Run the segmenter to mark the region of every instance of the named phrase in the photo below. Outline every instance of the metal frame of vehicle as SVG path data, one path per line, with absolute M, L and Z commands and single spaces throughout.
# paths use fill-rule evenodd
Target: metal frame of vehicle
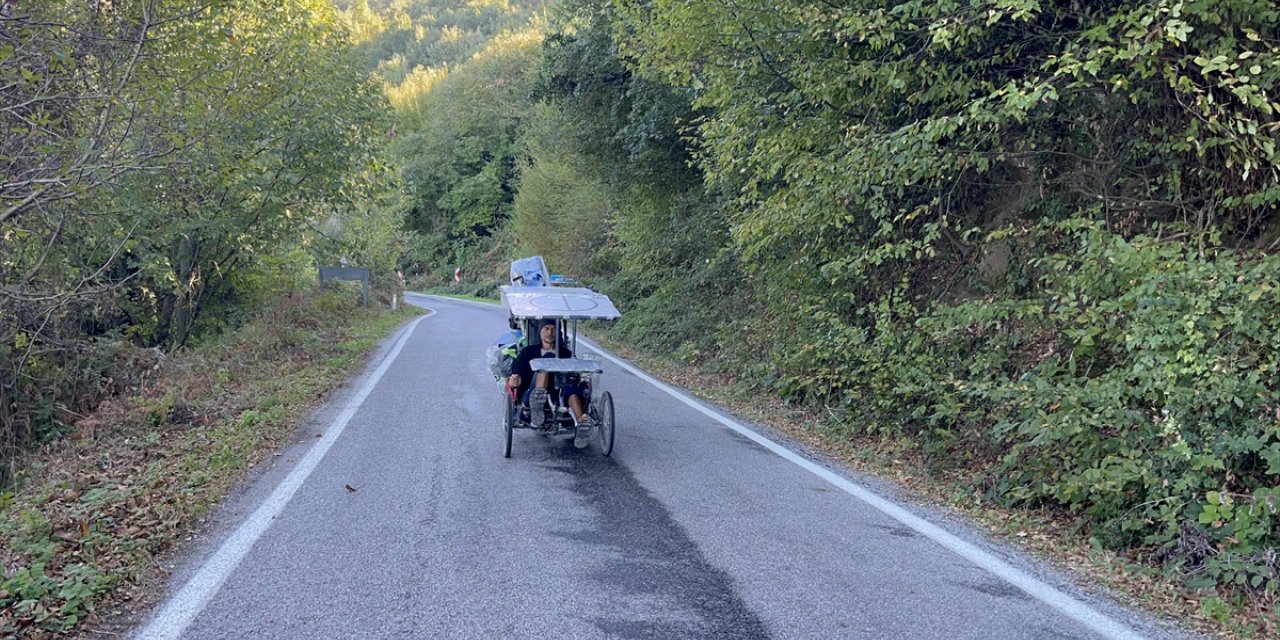
M 617 320 L 621 314 L 607 296 L 586 288 L 550 286 L 502 286 L 502 302 L 510 314 L 509 323 L 512 329 L 521 329 L 526 336 L 534 337 L 541 322 L 550 319 L 557 323 L 557 340 L 570 339 L 567 345 L 574 357 L 565 359 L 549 358 L 534 359 L 530 363 L 534 372 L 546 372 L 555 377 L 553 386 L 561 389 L 571 382 L 579 382 L 586 390 L 587 411 L 596 425 L 595 433 L 589 434 L 603 455 L 610 456 L 614 447 L 615 421 L 613 399 L 608 391 L 598 394 L 593 392 L 602 370 L 598 359 L 580 357 L 577 346 L 579 320 Z M 504 457 L 510 457 L 514 429 L 536 429 L 530 419 L 530 408 L 525 406 L 507 380 L 501 380 L 504 394 Z M 559 398 L 553 398 L 554 407 L 546 409 L 547 415 L 539 432 L 545 435 L 575 435 L 580 427 L 569 410 Z

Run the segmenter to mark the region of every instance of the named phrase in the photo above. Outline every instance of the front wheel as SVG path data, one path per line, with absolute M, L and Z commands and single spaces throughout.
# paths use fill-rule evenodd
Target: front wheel
M 610 392 L 604 392 L 600 398 L 596 418 L 599 430 L 596 442 L 603 456 L 610 456 L 614 447 L 615 433 L 615 417 L 614 404 Z
M 518 409 L 516 404 L 510 396 L 504 393 L 504 418 L 503 422 L 504 434 L 503 457 L 508 459 L 511 455 L 514 424 Z

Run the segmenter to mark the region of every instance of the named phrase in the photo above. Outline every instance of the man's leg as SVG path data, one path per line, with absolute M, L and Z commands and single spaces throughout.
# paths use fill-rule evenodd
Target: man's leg
M 580 449 L 586 447 L 589 443 L 593 428 L 595 426 L 586 411 L 582 397 L 577 388 L 574 388 L 572 394 L 568 396 L 568 403 L 576 419 L 577 423 L 574 442 L 575 447 Z
M 530 409 L 530 420 L 532 425 L 536 428 L 543 428 L 545 421 L 547 405 L 547 387 L 549 383 L 549 375 L 544 372 L 538 372 L 535 377 L 535 383 L 531 387 L 528 402 Z
M 568 396 L 568 403 L 574 415 L 579 422 L 589 420 L 581 396 L 576 393 Z

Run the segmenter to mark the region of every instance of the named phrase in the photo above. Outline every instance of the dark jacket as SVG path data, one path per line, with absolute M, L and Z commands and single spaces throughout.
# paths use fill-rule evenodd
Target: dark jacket
M 517 392 L 522 395 L 533 383 L 534 375 L 530 363 L 532 359 L 543 358 L 541 342 L 523 347 L 512 366 L 512 373 L 520 376 L 522 382 Z M 573 357 L 567 346 L 560 344 L 559 358 L 569 358 Z

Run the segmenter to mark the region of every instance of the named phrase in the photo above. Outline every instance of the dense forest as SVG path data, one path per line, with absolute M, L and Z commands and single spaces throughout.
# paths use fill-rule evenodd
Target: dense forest
M 808 410 L 829 436 L 897 440 L 923 452 L 935 470 L 965 478 L 973 501 L 1052 511 L 1097 545 L 1165 568 L 1190 586 L 1270 602 L 1280 593 L 1280 383 L 1280 155 L 1280 9 L 1268 0 L 1024 0 L 687 3 L 664 0 L 459 0 L 0 2 L 0 364 L 0 424 L 6 450 L 51 437 L 108 386 L 118 348 L 180 349 L 237 323 L 282 292 L 308 285 L 314 267 L 347 255 L 385 279 L 401 268 L 413 286 L 492 296 L 511 257 L 542 254 L 553 268 L 613 296 L 626 313 L 610 335 Z M 460 286 L 445 283 L 456 266 L 467 276 Z

